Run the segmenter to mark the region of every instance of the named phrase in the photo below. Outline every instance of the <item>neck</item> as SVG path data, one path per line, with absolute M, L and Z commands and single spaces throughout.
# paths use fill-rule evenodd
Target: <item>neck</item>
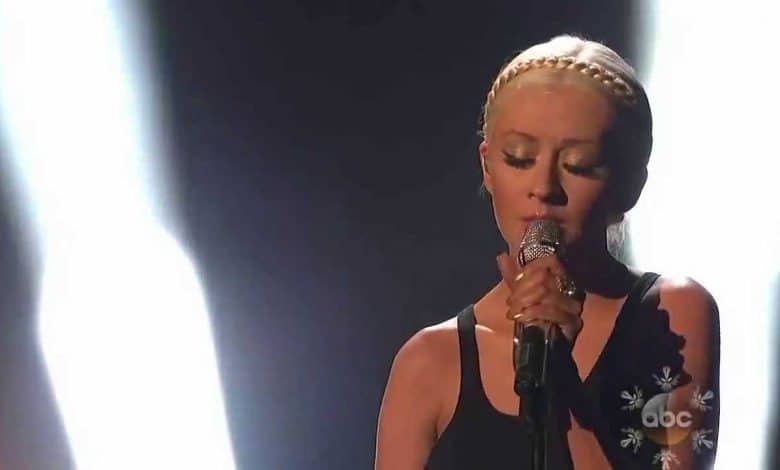
M 576 243 L 568 249 L 566 257 L 563 262 L 567 271 L 577 286 L 589 294 L 609 298 L 618 298 L 626 295 L 632 284 L 636 274 L 610 254 L 607 247 L 607 241 L 606 230 L 600 230 L 595 236 L 584 238 L 580 243 Z

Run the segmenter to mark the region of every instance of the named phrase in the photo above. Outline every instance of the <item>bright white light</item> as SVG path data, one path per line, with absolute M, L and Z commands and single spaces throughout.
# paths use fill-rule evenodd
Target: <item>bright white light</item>
M 33 231 L 31 252 L 38 254 L 44 270 L 39 314 L 41 344 L 78 468 L 85 470 L 146 469 L 234 469 L 209 319 L 195 268 L 174 239 L 167 234 L 163 202 L 159 161 L 166 151 L 159 135 L 162 120 L 154 107 L 151 83 L 138 29 L 142 23 L 134 1 L 87 0 L 56 2 L 40 0 L 0 0 L 0 116 L 20 195 L 27 201 Z
M 771 291 L 780 267 L 780 219 L 773 194 L 777 191 L 776 119 L 774 115 L 780 100 L 780 90 L 775 84 L 778 74 L 777 49 L 775 3 L 761 0 L 745 0 L 739 3 L 696 0 L 666 1 L 653 1 L 654 32 L 651 44 L 652 67 L 647 82 L 655 123 L 655 145 L 650 164 L 650 177 L 639 204 L 629 216 L 634 255 L 639 266 L 664 273 L 688 274 L 710 290 L 719 304 L 721 319 L 721 413 L 719 447 L 716 468 L 763 468 L 769 402 L 769 344 Z

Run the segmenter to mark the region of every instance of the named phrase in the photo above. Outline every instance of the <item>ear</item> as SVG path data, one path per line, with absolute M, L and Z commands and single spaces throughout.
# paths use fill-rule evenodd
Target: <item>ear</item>
M 490 174 L 489 163 L 487 158 L 488 154 L 489 145 L 487 141 L 483 140 L 479 146 L 479 150 L 480 162 L 482 173 L 483 181 L 483 185 L 486 191 L 492 196 L 493 188 L 492 175 Z

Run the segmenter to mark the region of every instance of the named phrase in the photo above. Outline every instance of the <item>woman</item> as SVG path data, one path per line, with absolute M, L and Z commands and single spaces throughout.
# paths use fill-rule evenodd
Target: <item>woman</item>
M 652 144 L 650 106 L 632 68 L 612 50 L 602 44 L 570 36 L 561 36 L 523 51 L 500 70 L 485 102 L 479 154 L 484 188 L 492 202 L 497 226 L 509 248 L 496 259 L 502 279 L 487 293 L 449 320 L 421 329 L 400 348 L 393 362 L 379 415 L 375 469 L 388 470 L 528 468 L 530 448 L 523 422 L 518 416 L 523 401 L 514 393 L 513 322 L 551 322 L 561 335 L 555 349 L 566 353 L 550 366 L 561 395 L 554 403 L 565 422 L 560 446 L 551 459 L 556 468 L 596 469 L 617 468 L 700 468 L 710 466 L 715 456 L 718 418 L 719 327 L 717 306 L 708 291 L 690 278 L 668 278 L 626 266 L 609 254 L 607 233 L 637 201 L 647 176 L 646 168 Z M 561 227 L 565 256 L 545 256 L 521 267 L 517 264 L 519 244 L 530 221 L 541 218 L 553 220 Z M 584 295 L 574 296 L 560 288 L 573 282 Z M 666 402 L 666 410 L 657 410 L 657 403 Z

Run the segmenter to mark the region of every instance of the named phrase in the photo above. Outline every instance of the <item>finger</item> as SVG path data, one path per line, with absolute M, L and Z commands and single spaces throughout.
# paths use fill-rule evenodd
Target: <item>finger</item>
M 518 283 L 513 291 L 512 295 L 515 299 L 519 299 L 537 292 L 541 292 L 551 294 L 558 292 L 560 290 L 558 286 L 557 279 L 549 270 L 543 269 L 536 269 L 531 271 L 527 271 L 523 270 L 523 275 L 522 282 Z
M 578 317 L 581 317 L 583 309 L 583 303 L 577 300 L 563 294 L 561 294 L 555 297 L 549 296 L 542 299 L 537 305 L 544 307 L 552 306 L 554 309 L 558 309 L 561 312 Z
M 543 290 L 538 289 L 530 293 L 527 297 L 519 298 L 511 296 L 507 300 L 508 309 L 506 313 L 506 318 L 512 320 L 522 317 L 530 312 L 529 318 L 535 319 L 539 317 L 535 310 L 530 307 L 536 307 L 543 304 L 547 309 L 558 308 L 551 300 L 551 296 Z
M 538 321 L 546 321 L 563 326 L 569 326 L 578 324 L 581 320 L 579 314 L 575 311 L 570 310 L 571 306 L 564 306 L 559 303 L 557 304 L 539 304 L 530 306 L 523 310 L 522 314 L 519 318 L 523 323 Z
M 561 292 L 564 279 L 568 279 L 568 275 L 559 263 L 552 261 L 546 261 L 546 262 L 538 264 L 524 271 L 524 286 L 528 291 L 532 290 L 532 287 L 543 286 L 545 290 L 551 294 L 556 294 Z M 552 256 L 547 258 L 553 258 Z
M 529 307 L 519 312 L 514 311 L 508 312 L 507 317 L 509 320 L 518 321 L 526 325 L 554 324 L 567 323 L 564 321 L 557 321 L 551 318 L 551 316 L 555 316 L 556 320 L 558 317 L 551 312 L 552 308 L 548 305 L 543 305 L 544 311 L 540 310 L 541 305 L 537 304 Z
M 526 277 L 524 277 L 522 282 L 516 284 L 514 289 L 505 300 L 508 309 L 507 314 L 507 319 L 515 319 L 516 315 L 524 312 L 525 309 L 533 305 L 542 304 L 548 305 L 562 301 L 566 302 L 570 299 L 562 295 L 557 280 L 547 269 L 543 270 L 538 270 Z M 572 310 L 576 310 L 576 306 L 571 306 Z
M 545 256 L 538 258 L 527 265 L 523 268 L 530 270 L 541 270 L 546 269 L 548 270 L 557 276 L 562 277 L 567 277 L 568 275 L 567 270 L 557 255 L 551 255 L 549 256 Z
M 515 319 L 518 314 L 523 313 L 528 307 L 539 304 L 551 305 L 561 302 L 566 308 L 574 312 L 581 312 L 581 305 L 576 304 L 572 299 L 561 292 L 561 276 L 556 275 L 553 270 L 563 270 L 560 264 L 552 255 L 544 259 L 536 260 L 523 268 L 523 282 L 514 282 L 509 296 L 505 300 L 508 307 L 507 318 Z
M 508 299 L 507 303 L 519 310 L 522 310 L 532 305 L 542 302 L 548 294 L 544 289 L 537 288 L 530 291 L 523 290 L 516 292 Z
M 514 288 L 515 281 L 515 277 L 519 274 L 520 270 L 516 264 L 506 252 L 503 252 L 496 257 L 498 267 L 504 281 L 510 288 Z
M 561 282 L 562 276 L 553 272 L 551 269 L 548 269 L 546 275 L 544 279 L 544 284 L 547 289 L 552 293 L 556 295 L 561 294 Z
M 544 278 L 550 277 L 551 273 L 543 266 L 537 266 L 533 267 L 528 266 L 522 268 L 523 277 L 522 278 L 522 285 L 529 287 L 543 285 L 547 282 Z
M 538 318 L 525 318 L 524 316 L 517 319 L 524 325 L 537 325 L 541 326 L 546 325 L 554 325 L 563 335 L 568 341 L 573 343 L 576 338 L 583 328 L 583 322 L 581 318 L 577 316 L 573 316 L 563 320 L 546 320 Z
M 549 279 L 550 275 L 543 272 L 538 272 L 523 277 L 523 281 L 517 284 L 515 289 L 506 300 L 507 305 L 512 306 L 520 310 L 524 307 L 537 303 L 548 297 L 555 296 L 558 290 L 553 280 Z

